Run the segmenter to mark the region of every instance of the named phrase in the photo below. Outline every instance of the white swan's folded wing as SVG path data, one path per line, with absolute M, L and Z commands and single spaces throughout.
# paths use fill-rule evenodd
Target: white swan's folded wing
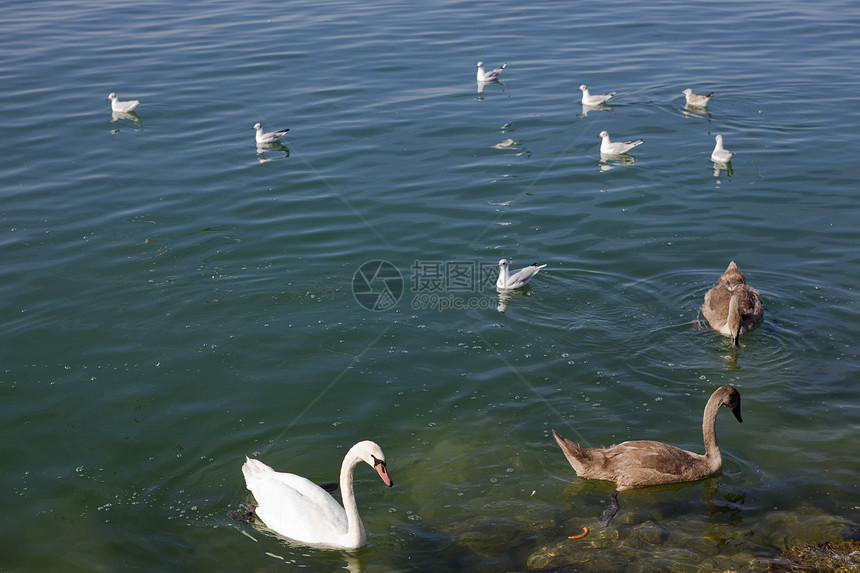
M 348 528 L 346 514 L 343 508 L 331 495 L 310 480 L 294 474 L 276 472 L 261 462 L 249 459 L 243 467 L 247 487 L 252 493 L 257 503 L 255 512 L 267 527 L 287 538 L 308 543 L 315 543 L 345 535 Z

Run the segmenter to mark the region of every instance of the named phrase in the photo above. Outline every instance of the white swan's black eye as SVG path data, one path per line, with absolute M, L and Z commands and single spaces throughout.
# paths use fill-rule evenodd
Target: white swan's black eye
M 380 460 L 371 454 L 371 456 L 374 462 L 374 467 L 381 464 L 384 468 L 386 465 L 386 464 L 384 460 Z

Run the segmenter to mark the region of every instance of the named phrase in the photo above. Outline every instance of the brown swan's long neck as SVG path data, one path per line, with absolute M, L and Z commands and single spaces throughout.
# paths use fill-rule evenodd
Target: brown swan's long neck
M 715 472 L 721 468 L 721 454 L 718 443 L 715 429 L 717 414 L 721 406 L 721 400 L 713 395 L 706 405 L 703 417 L 703 435 L 705 450 L 705 456 L 708 462 L 710 469 Z
M 741 326 L 740 299 L 740 292 L 736 291 L 733 291 L 730 299 L 727 320 L 727 326 L 734 346 L 738 346 L 738 338 L 740 334 Z

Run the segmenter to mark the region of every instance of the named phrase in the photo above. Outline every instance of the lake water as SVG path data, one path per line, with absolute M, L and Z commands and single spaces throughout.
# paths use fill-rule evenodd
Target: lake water
M 859 243 L 857 138 L 860 121 L 860 5 L 852 1 L 536 3 L 250 2 L 162 3 L 12 2 L 0 21 L 1 147 L 0 269 L 4 327 L 0 339 L 3 516 L 0 534 L 0 569 L 73 571 L 354 570 L 381 571 L 695 571 L 756 569 L 790 546 L 860 536 Z M 334 480 L 348 446 L 365 438 L 382 445 L 395 486 L 387 490 L 364 464 L 356 470 L 356 494 L 368 535 L 368 546 L 352 554 L 295 547 L 258 526 L 234 522 L 227 514 L 254 502 L 239 471 L 246 455 L 318 481 Z M 722 474 L 699 483 L 622 492 L 620 513 L 607 528 L 597 523 L 613 484 L 577 478 L 551 437 L 552 428 L 588 446 L 651 438 L 702 452 L 701 414 L 708 395 L 728 383 L 743 394 L 743 425 L 722 411 L 717 423 L 724 460 Z M 735 351 L 719 333 L 693 328 L 703 297 L 732 259 L 762 295 L 767 316 Z M 528 288 L 501 302 L 495 290 L 495 265 L 502 256 L 519 266 L 547 263 Z M 616 140 L 645 139 L 625 160 L 601 161 L 597 134 L 604 129 Z M 256 150 L 252 124 L 290 129 L 281 146 Z M 583 111 L 578 86 L 584 82 L 596 93 L 618 91 L 609 109 Z M 501 82 L 477 90 L 476 61 L 506 66 Z M 717 169 L 709 159 L 716 133 L 736 155 L 730 169 Z M 134 116 L 113 118 L 106 96 L 143 100 Z M 685 110 L 681 90 L 715 94 L 708 110 Z M 364 290 L 359 269 L 390 271 Z

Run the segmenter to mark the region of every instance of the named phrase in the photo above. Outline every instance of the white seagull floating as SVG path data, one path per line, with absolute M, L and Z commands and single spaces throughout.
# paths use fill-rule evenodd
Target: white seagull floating
M 483 62 L 479 61 L 477 64 L 477 82 L 491 82 L 497 80 L 499 76 L 507 64 L 505 63 L 499 67 L 487 72 L 484 71 Z
M 111 101 L 111 106 L 112 112 L 123 113 L 129 113 L 136 109 L 140 103 L 140 100 L 119 101 L 115 93 L 110 93 L 106 100 Z
M 294 474 L 278 472 L 256 459 L 247 458 L 242 468 L 247 487 L 253 494 L 258 506 L 252 510 L 265 524 L 268 528 L 292 540 L 311 546 L 338 549 L 355 549 L 366 544 L 366 531 L 358 512 L 353 490 L 353 474 L 357 463 L 364 461 L 375 469 L 385 485 L 391 487 L 393 483 L 386 469 L 385 457 L 380 447 L 373 441 L 363 441 L 356 444 L 347 452 L 342 465 L 339 484 L 344 503 L 343 507 L 324 489 L 307 479 Z
M 256 131 L 256 140 L 257 144 L 268 144 L 275 143 L 289 131 L 289 129 L 280 130 L 263 134 L 261 123 L 256 123 L 253 127 Z
M 496 285 L 497 290 L 511 290 L 519 288 L 525 285 L 530 281 L 532 277 L 538 273 L 540 269 L 544 268 L 547 264 L 541 265 L 533 264 L 509 274 L 508 263 L 507 259 L 501 259 L 497 265 L 500 270 Z
M 626 153 L 635 147 L 643 143 L 642 139 L 632 141 L 620 142 L 611 142 L 608 132 L 602 130 L 598 136 L 602 139 L 600 150 L 601 155 L 621 155 Z
M 616 93 L 615 91 L 600 95 L 591 95 L 586 85 L 582 84 L 578 89 L 582 92 L 582 104 L 589 106 L 598 106 L 604 103 L 614 96 Z
M 707 107 L 710 100 L 713 97 L 714 91 L 706 95 L 695 95 L 689 87 L 682 92 L 685 96 L 686 101 L 686 105 L 694 107 Z
M 715 138 L 716 143 L 711 156 L 713 162 L 725 164 L 730 162 L 735 153 L 728 150 L 724 149 L 722 135 L 716 135 Z

